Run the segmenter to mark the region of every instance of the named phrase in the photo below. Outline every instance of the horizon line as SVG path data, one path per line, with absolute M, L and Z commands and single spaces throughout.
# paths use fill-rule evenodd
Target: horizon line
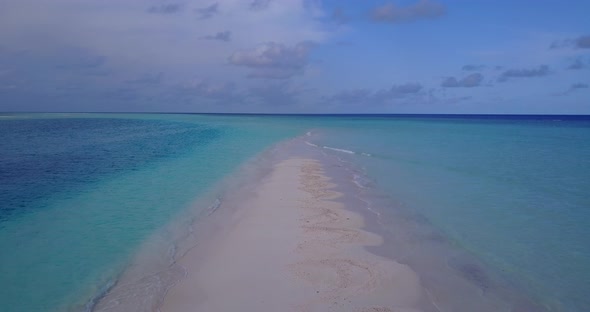
M 427 116 L 434 117 L 439 116 L 443 117 L 464 116 L 479 116 L 483 117 L 488 116 L 523 116 L 521 117 L 530 116 L 539 116 L 537 117 L 550 116 L 579 117 L 590 117 L 590 114 L 544 114 L 510 113 L 506 114 L 500 113 L 259 113 L 237 112 L 230 112 L 226 113 L 220 112 L 143 112 L 107 112 L 93 111 L 91 112 L 75 111 L 49 112 L 43 111 L 34 112 L 18 111 L 13 112 L 0 112 L 0 114 L 156 114 L 179 115 L 233 115 L 284 116 L 366 116 L 370 117 L 385 116 L 414 117 Z

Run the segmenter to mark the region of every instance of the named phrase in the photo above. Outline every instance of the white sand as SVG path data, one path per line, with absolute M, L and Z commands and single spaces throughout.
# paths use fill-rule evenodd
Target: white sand
M 362 312 L 411 311 L 434 310 L 426 300 L 424 291 L 417 276 L 409 267 L 368 252 L 362 246 L 381 244 L 381 237 L 362 230 L 363 223 L 362 216 L 343 209 L 342 204 L 332 201 L 340 194 L 329 189 L 333 186 L 325 176 L 319 163 L 309 159 L 290 159 L 277 165 L 270 176 L 262 181 L 253 194 L 244 200 L 230 222 L 232 226 L 212 237 L 208 246 L 196 247 L 179 260 L 179 264 L 186 268 L 188 275 L 168 291 L 160 311 L 165 312 L 180 312 L 197 311 L 210 312 L 233 311 L 352 311 Z

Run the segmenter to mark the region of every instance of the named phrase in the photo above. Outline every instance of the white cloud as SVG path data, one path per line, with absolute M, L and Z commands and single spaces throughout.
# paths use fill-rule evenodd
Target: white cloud
M 410 22 L 422 19 L 432 19 L 437 18 L 445 14 L 446 10 L 445 6 L 435 1 L 429 0 L 419 0 L 415 3 L 407 6 L 399 6 L 391 3 L 385 4 L 374 9 L 372 13 L 372 19 L 379 22 L 399 23 L 402 22 Z
M 344 90 L 326 98 L 326 102 L 338 104 L 372 105 L 376 106 L 391 103 L 398 102 L 403 99 L 412 98 L 419 95 L 424 95 L 424 92 L 422 92 L 424 88 L 422 84 L 414 82 L 409 82 L 401 84 L 395 84 L 388 89 L 380 89 L 374 92 L 368 89 L 362 89 Z
M 462 78 L 458 80 L 454 77 L 449 77 L 445 78 L 441 84 L 442 87 L 450 88 L 459 87 L 467 87 L 467 88 L 480 86 L 484 78 L 482 74 L 478 73 L 473 73 Z
M 229 58 L 229 62 L 234 65 L 248 67 L 254 70 L 249 77 L 260 78 L 288 78 L 296 74 L 302 73 L 308 62 L 308 57 L 312 44 L 305 42 L 297 44 L 293 46 L 287 46 L 279 43 L 271 42 L 259 45 L 257 48 L 250 50 L 237 51 Z
M 550 74 L 550 68 L 546 65 L 541 65 L 534 68 L 527 68 L 509 69 L 503 72 L 498 79 L 499 82 L 503 82 L 511 78 L 524 78 L 539 77 L 546 76 Z
M 247 49 L 264 42 L 279 42 L 288 46 L 305 41 L 321 42 L 329 36 L 315 17 L 318 7 L 309 8 L 304 0 L 276 1 L 263 10 L 252 11 L 249 3 L 238 0 L 227 0 L 215 2 L 201 0 L 185 1 L 180 7 L 173 4 L 158 4 L 153 1 L 54 0 L 50 1 L 26 0 L 5 0 L 0 15 L 0 39 L 5 45 L 16 49 L 59 53 L 61 49 L 74 47 L 84 49 L 106 57 L 115 64 L 128 67 L 143 68 L 150 66 L 171 69 L 185 69 L 189 66 L 209 65 L 214 64 L 223 65 L 234 51 Z M 231 44 L 220 45 L 210 41 L 198 40 L 221 30 L 231 31 Z M 216 15 L 201 21 L 193 10 L 207 8 L 216 3 Z M 150 10 L 161 13 L 173 11 L 180 14 L 149 14 Z
M 226 42 L 231 41 L 231 32 L 229 31 L 221 31 L 223 32 L 218 32 L 214 35 L 210 35 L 203 37 L 204 39 L 211 40 L 215 40 L 222 41 Z

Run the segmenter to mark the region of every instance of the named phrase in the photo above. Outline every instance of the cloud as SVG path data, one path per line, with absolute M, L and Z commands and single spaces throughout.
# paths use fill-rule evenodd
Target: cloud
M 230 58 L 230 62 L 235 65 L 239 65 L 251 67 L 301 67 L 307 63 L 307 56 L 309 51 L 310 45 L 306 43 L 300 43 L 292 47 L 289 47 L 279 43 L 271 42 L 261 45 L 253 50 L 235 52 Z
M 231 39 L 231 32 L 229 31 L 221 31 L 223 32 L 219 32 L 214 35 L 210 35 L 203 37 L 203 39 L 212 40 L 216 40 L 220 41 L 229 42 Z
M 584 35 L 586 36 L 582 36 L 576 39 L 575 40 L 575 47 L 579 48 L 586 49 L 590 48 L 590 35 Z
M 571 85 L 570 90 L 584 89 L 589 88 L 589 85 L 585 83 L 575 83 Z
M 524 78 L 537 77 L 546 76 L 550 74 L 549 66 L 545 65 L 542 65 L 537 68 L 521 69 L 511 69 L 504 71 L 498 79 L 499 82 L 504 82 L 511 78 Z
M 447 98 L 441 101 L 445 104 L 454 104 L 465 101 L 471 100 L 474 98 L 471 96 L 463 96 L 459 97 L 455 97 Z
M 379 90 L 372 95 L 372 101 L 379 103 L 383 103 L 388 102 L 395 99 L 401 99 L 419 93 L 423 88 L 422 84 L 411 82 L 402 84 L 394 85 L 389 89 Z
M 394 85 L 392 86 L 388 93 L 397 97 L 417 93 L 423 88 L 421 84 L 412 82 L 407 82 L 409 83 Z
M 33 0 L 5 0 L 1 6 L 8 10 L 0 10 L 0 43 L 0 85 L 11 90 L 11 94 L 34 95 L 50 97 L 57 93 L 65 98 L 83 98 L 89 102 L 101 102 L 103 93 L 113 99 L 132 99 L 137 93 L 136 103 L 119 103 L 124 110 L 166 109 L 198 110 L 202 108 L 224 110 L 223 105 L 215 105 L 220 98 L 230 98 L 237 103 L 252 103 L 247 93 L 250 87 L 272 81 L 247 79 L 246 75 L 257 78 L 288 78 L 311 70 L 311 45 L 298 44 L 304 42 L 333 42 L 334 30 L 326 26 L 326 19 L 332 12 L 333 7 L 309 5 L 313 0 L 265 1 L 245 0 L 173 0 L 81 2 L 77 0 L 57 0 L 49 2 Z M 256 48 L 258 43 L 276 43 L 283 46 L 267 65 L 249 63 L 243 60 L 234 59 L 239 66 L 229 62 L 227 57 Z M 60 105 L 47 101 L 34 104 L 39 110 L 64 109 Z M 188 86 L 183 86 L 195 73 L 210 80 Z M 166 99 L 183 98 L 183 102 L 163 101 L 144 102 L 143 99 L 161 99 L 164 95 Z M 4 90 L 0 96 L 0 105 L 10 102 Z M 240 87 L 232 91 L 231 85 L 222 81 L 234 81 Z M 85 89 L 75 89 L 70 86 L 78 81 Z M 301 97 L 306 99 L 312 95 L 300 91 Z M 80 110 L 95 104 L 81 105 Z
M 150 13 L 155 14 L 162 14 L 166 15 L 169 14 L 173 14 L 181 12 L 184 8 L 182 4 L 177 3 L 173 4 L 174 3 L 171 3 L 167 4 L 163 4 L 151 6 L 147 11 Z
M 252 10 L 262 10 L 267 9 L 271 2 L 271 0 L 255 0 L 250 3 L 249 8 Z
M 238 98 L 238 90 L 236 85 L 232 82 L 216 83 L 209 80 L 201 79 L 197 79 L 199 80 L 194 80 L 184 85 L 182 88 L 187 94 L 219 101 L 234 99 Z
M 568 95 L 579 90 L 586 89 L 587 89 L 590 87 L 588 84 L 584 83 L 573 83 L 566 91 L 559 93 L 553 95 L 558 96 L 563 96 Z
M 199 112 L 217 112 L 225 110 L 226 112 L 233 111 L 238 107 L 243 106 L 246 93 L 239 89 L 237 84 L 231 81 L 218 80 L 210 78 L 196 78 L 180 83 L 171 84 L 164 88 L 160 89 L 154 98 L 157 103 L 161 103 L 168 104 L 172 107 L 176 106 L 181 111 L 192 110 L 197 107 Z
M 136 79 L 126 81 L 129 83 L 133 84 L 152 85 L 159 84 L 162 82 L 164 74 L 161 72 L 154 74 L 145 74 Z
M 446 77 L 441 84 L 442 87 L 459 87 L 459 81 L 454 77 Z
M 326 99 L 328 102 L 332 102 L 344 104 L 359 104 L 367 102 L 371 98 L 372 94 L 371 90 L 365 89 L 355 89 L 351 90 L 347 90 L 341 91 L 331 96 Z
M 129 101 L 133 101 L 142 98 L 135 88 L 119 87 L 121 88 L 116 88 L 111 90 L 107 90 L 102 93 L 100 97 L 103 99 L 108 100 Z
M 567 39 L 555 41 L 550 45 L 550 49 L 557 49 L 567 47 L 571 47 L 579 49 L 590 49 L 590 35 L 583 35 L 579 37 L 574 39 Z
M 106 63 L 107 59 L 105 56 L 87 55 L 82 53 L 77 55 L 69 55 L 68 58 L 61 63 L 55 66 L 60 69 L 74 70 L 85 69 L 94 69 L 98 68 L 102 66 Z
M 582 60 L 581 58 L 576 58 L 573 63 L 570 64 L 567 68 L 567 69 L 571 70 L 575 70 L 584 69 L 586 66 Z
M 348 47 L 356 45 L 352 42 L 350 41 L 340 40 L 336 42 L 335 41 L 335 45 L 343 47 Z
M 21 15 L 0 14 L 0 19 L 5 27 L 0 33 L 0 42 L 8 51 L 25 50 L 38 55 L 54 55 L 63 54 L 62 50 L 74 47 L 87 50 L 93 54 L 107 56 L 110 65 L 128 70 L 148 66 L 150 71 L 162 70 L 166 67 L 175 67 L 181 72 L 189 65 L 210 67 L 214 64 L 224 68 L 227 63 L 227 57 L 234 51 L 244 49 L 256 44 L 266 42 L 279 42 L 290 45 L 305 41 L 323 42 L 332 35 L 327 29 L 320 27 L 324 24 L 303 4 L 308 0 L 273 1 L 267 11 L 254 13 L 247 8 L 250 1 L 178 0 L 126 1 L 125 5 L 101 1 L 100 9 L 90 3 L 81 4 L 76 0 L 57 0 L 59 5 L 47 2 L 37 3 L 33 0 L 7 0 Z M 181 14 L 171 15 L 172 19 L 145 12 L 151 5 L 170 4 L 181 3 L 184 9 Z M 231 44 L 223 45 L 204 40 L 195 40 L 225 30 L 232 30 Z M 42 12 L 38 18 L 28 19 L 22 17 L 32 13 Z M 195 24 L 201 14 L 213 17 Z M 59 7 L 71 7 L 71 10 L 60 10 Z M 75 27 L 66 23 L 70 19 Z M 201 10 L 199 14 L 195 13 L 195 9 Z
M 371 12 L 371 17 L 374 21 L 381 22 L 395 23 L 410 22 L 422 19 L 433 19 L 444 15 L 446 11 L 445 6 L 432 0 L 420 0 L 413 4 L 405 7 L 402 7 L 389 3 L 376 8 Z
M 248 95 L 253 98 L 257 100 L 262 104 L 269 107 L 278 106 L 291 106 L 297 103 L 298 97 L 300 92 L 287 83 L 276 83 L 278 84 L 273 84 L 250 88 L 248 91 Z
M 401 84 L 394 84 L 390 89 L 381 89 L 374 92 L 368 89 L 354 89 L 341 91 L 331 96 L 324 98 L 326 102 L 340 104 L 352 104 L 379 105 L 388 103 L 392 101 L 414 96 L 420 94 L 423 89 L 421 84 L 413 82 L 408 82 Z
M 219 5 L 217 2 L 213 4 L 206 7 L 200 8 L 195 9 L 195 12 L 199 15 L 199 19 L 206 19 L 210 18 L 219 13 Z
M 107 76 L 113 73 L 106 65 L 109 60 L 106 56 L 98 55 L 83 49 L 69 49 L 67 50 L 62 50 L 60 55 L 55 56 L 55 58 L 49 58 L 45 59 L 45 62 L 50 63 L 54 63 L 54 77 L 66 72 L 70 74 L 77 75 L 81 79 L 86 76 L 92 76 L 96 77 L 101 76 Z M 16 63 L 24 62 L 23 63 L 30 62 L 35 60 L 35 56 L 28 56 Z M 38 72 L 35 76 L 38 78 L 42 74 Z
M 446 88 L 463 87 L 467 88 L 480 86 L 484 78 L 482 74 L 478 73 L 473 73 L 459 80 L 454 77 L 449 77 L 445 78 L 441 84 L 441 86 Z
M 557 49 L 567 47 L 572 45 L 572 41 L 569 39 L 565 39 L 567 40 L 560 40 L 552 42 L 550 46 L 549 45 L 549 49 Z
M 286 79 L 303 72 L 308 63 L 308 56 L 313 44 L 306 42 L 302 42 L 292 46 L 288 46 L 274 42 L 269 42 L 258 46 L 258 47 L 252 50 L 246 50 L 234 52 L 229 58 L 229 62 L 233 65 L 247 67 L 253 70 L 248 77 L 255 78 Z
M 463 71 L 479 71 L 485 69 L 486 66 L 484 65 L 475 65 L 467 64 L 469 65 L 464 65 L 462 68 Z
M 341 8 L 335 8 L 332 13 L 331 18 L 336 24 L 340 24 L 339 25 L 348 23 L 350 19 L 344 12 Z

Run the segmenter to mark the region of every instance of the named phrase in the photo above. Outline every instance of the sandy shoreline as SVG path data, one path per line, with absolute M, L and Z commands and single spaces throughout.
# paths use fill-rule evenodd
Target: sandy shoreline
M 278 144 L 244 166 L 183 214 L 149 238 L 114 284 L 84 311 L 159 311 L 163 312 L 206 311 L 393 311 L 510 311 L 527 312 L 548 310 L 535 303 L 476 259 L 451 243 L 421 216 L 400 208 L 376 188 L 365 188 L 356 183 L 357 170 L 340 159 L 296 139 Z M 220 209 L 207 209 L 211 204 Z
M 340 194 L 330 189 L 334 187 L 323 173 L 320 162 L 309 159 L 288 159 L 276 165 L 271 173 L 242 204 L 231 220 L 232 226 L 212 239 L 208 247 L 194 248 L 177 262 L 186 269 L 187 276 L 169 290 L 159 311 L 164 312 L 209 311 L 437 311 L 429 302 L 416 274 L 407 266 L 368 252 L 362 247 L 381 244 L 382 240 L 379 236 L 362 230 L 363 220 L 361 216 L 344 209 L 343 205 L 334 201 Z

